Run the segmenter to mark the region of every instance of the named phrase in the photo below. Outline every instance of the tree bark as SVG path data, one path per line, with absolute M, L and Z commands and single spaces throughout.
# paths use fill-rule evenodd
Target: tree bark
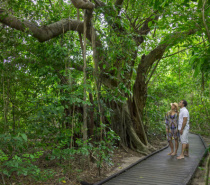
M 136 151 L 143 154 L 147 154 L 149 152 L 148 148 L 141 140 L 134 127 L 134 119 L 132 116 L 133 113 L 130 107 L 129 108 L 130 102 L 128 101 L 127 103 L 123 104 L 118 104 L 113 101 L 113 102 L 110 103 L 110 108 L 112 108 L 114 112 L 113 111 L 112 120 L 112 129 L 120 136 L 121 140 L 121 144 L 126 147 L 131 148 Z
M 25 20 L 23 21 L 22 21 L 11 15 L 7 14 L 7 12 L 3 9 L 0 8 L 0 22 L 12 28 L 19 30 L 28 34 L 31 34 L 41 42 L 43 42 L 47 41 L 64 33 L 71 30 L 73 31 L 77 31 L 81 33 L 83 33 L 83 26 L 84 26 L 82 21 L 75 20 L 71 19 L 64 19 L 54 23 L 40 27 L 35 24 Z
M 90 116 L 90 123 L 88 128 L 89 130 L 89 137 L 92 137 L 94 133 L 94 105 L 93 96 L 90 92 L 89 95 L 90 102 L 92 105 L 89 110 Z
M 7 101 L 5 97 L 5 85 L 4 76 L 4 72 L 2 69 L 2 82 L 3 86 L 2 84 L 3 90 L 3 106 L 4 106 L 3 110 L 4 116 L 3 116 L 5 121 L 4 124 L 4 129 L 7 130 L 8 129 L 8 125 L 6 124 L 8 124 L 7 113 L 8 108 L 7 105 Z
M 80 9 L 84 9 L 93 10 L 95 6 L 94 4 L 88 1 L 78 0 L 71 0 L 71 1 L 76 8 Z
M 15 106 L 13 101 L 12 104 L 12 110 L 13 124 L 13 133 L 15 133 L 16 129 L 15 116 Z
M 204 72 L 201 72 L 202 74 L 201 87 L 202 94 L 204 92 L 205 88 L 205 83 Z

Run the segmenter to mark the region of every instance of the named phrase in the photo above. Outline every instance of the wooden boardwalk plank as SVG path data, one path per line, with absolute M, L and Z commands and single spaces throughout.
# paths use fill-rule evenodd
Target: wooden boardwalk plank
M 190 152 L 190 157 L 186 157 L 185 159 L 179 160 L 176 159 L 176 156 L 171 156 L 167 155 L 171 149 L 167 148 L 149 157 L 130 168 L 125 170 L 125 172 L 121 171 L 120 173 L 113 175 L 113 176 L 95 184 L 96 185 L 102 185 L 100 184 L 109 185 L 145 185 L 143 184 L 152 185 L 183 185 L 187 184 L 194 173 L 199 163 L 203 156 L 205 149 L 203 142 L 199 136 L 194 134 L 189 134 Z M 181 145 L 180 143 L 178 154 L 180 154 L 181 150 Z

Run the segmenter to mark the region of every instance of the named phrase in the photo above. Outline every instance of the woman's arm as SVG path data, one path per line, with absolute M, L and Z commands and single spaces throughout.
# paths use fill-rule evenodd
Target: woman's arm
M 166 131 L 167 133 L 169 129 L 169 124 L 168 113 L 166 113 L 165 117 L 165 121 Z

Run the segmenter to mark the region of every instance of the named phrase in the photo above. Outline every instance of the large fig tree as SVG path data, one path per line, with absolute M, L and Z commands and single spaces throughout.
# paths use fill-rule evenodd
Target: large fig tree
M 13 29 L 18 30 L 24 34 L 24 37 L 34 37 L 40 42 L 46 42 L 54 38 L 69 32 L 77 32 L 80 34 L 73 34 L 69 42 L 80 39 L 81 49 L 84 50 L 83 42 L 87 39 L 87 45 L 92 47 L 90 54 L 93 56 L 93 73 L 96 84 L 99 112 L 104 113 L 100 104 L 101 100 L 112 110 L 111 119 L 111 126 L 120 137 L 123 145 L 142 153 L 147 153 L 150 147 L 144 127 L 143 118 L 143 112 L 147 98 L 147 86 L 152 75 L 156 67 L 166 52 L 170 52 L 170 48 L 178 44 L 185 43 L 189 44 L 186 40 L 199 31 L 199 21 L 203 21 L 197 8 L 197 2 L 191 1 L 147 0 L 89 0 L 45 0 L 32 0 L 26 1 L 6 0 L 0 4 L 0 17 L 1 29 Z M 102 86 L 111 92 L 117 89 L 120 96 L 124 97 L 123 103 L 110 98 L 108 102 L 100 93 Z M 83 67 L 79 64 L 74 64 L 74 69 L 83 71 Z M 81 38 L 81 34 L 85 34 L 85 37 Z M 105 122 L 106 119 L 100 119 Z M 199 32 L 202 33 L 202 28 Z M 65 42 L 62 46 L 65 47 Z

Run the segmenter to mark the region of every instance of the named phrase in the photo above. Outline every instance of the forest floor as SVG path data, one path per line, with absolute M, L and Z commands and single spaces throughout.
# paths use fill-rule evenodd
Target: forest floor
M 38 182 L 28 177 L 23 177 L 17 176 L 6 180 L 6 185 L 64 185 L 80 185 L 81 180 L 92 184 L 101 180 L 121 170 L 134 163 L 145 156 L 135 152 L 128 149 L 119 148 L 114 151 L 112 158 L 113 166 L 104 165 L 100 171 L 101 175 L 99 177 L 99 171 L 97 167 L 96 163 L 89 161 L 87 166 L 87 159 L 83 159 L 79 156 L 72 161 L 71 162 L 59 165 L 54 162 L 46 164 L 45 159 L 39 162 L 43 169 L 51 169 L 56 172 L 54 176 L 46 182 Z M 204 181 L 205 169 L 206 158 L 200 165 L 196 172 L 194 177 L 192 180 L 191 185 L 205 185 Z M 151 145 L 158 150 L 166 146 L 167 145 L 167 141 L 155 138 L 157 139 L 150 140 Z M 207 146 L 210 144 L 210 136 L 206 137 L 203 137 L 204 141 L 206 142 Z M 155 151 L 151 151 L 151 153 L 153 152 Z
M 109 167 L 108 166 L 104 166 L 100 176 L 99 177 L 98 169 L 96 168 L 93 169 L 93 168 L 89 171 L 84 172 L 76 181 L 72 182 L 68 185 L 80 185 L 80 183 L 78 183 L 78 179 L 80 182 L 80 180 L 89 183 L 87 184 L 92 184 L 102 180 L 118 172 L 132 164 L 141 159 L 145 157 L 145 155 L 140 154 L 129 149 L 128 149 L 119 148 L 115 150 L 113 155 L 112 157 L 112 161 L 113 165 Z M 156 140 L 151 140 L 150 143 L 156 150 L 158 150 L 166 146 L 167 145 L 167 141 L 164 141 L 160 139 L 154 139 Z M 155 151 L 154 150 L 150 152 L 152 153 Z

